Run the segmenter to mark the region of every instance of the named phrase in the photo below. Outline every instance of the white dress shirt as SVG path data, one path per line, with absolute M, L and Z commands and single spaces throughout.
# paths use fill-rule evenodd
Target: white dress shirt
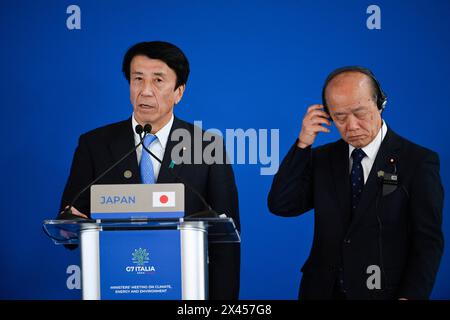
M 157 132 L 155 134 L 156 138 L 150 145 L 148 149 L 152 152 L 162 161 L 171 129 L 174 119 L 173 113 L 172 116 L 168 123 Z M 161 165 L 157 160 L 151 157 L 152 162 L 155 176 L 155 181 L 157 181 Z M 139 143 L 140 139 L 139 135 L 135 132 L 135 128 L 138 124 L 137 120 L 136 122 L 133 112 L 132 120 L 132 124 L 133 128 L 135 145 Z M 143 149 L 141 144 L 136 150 L 138 165 L 140 164 Z
M 376 157 L 382 142 L 386 136 L 387 130 L 387 126 L 383 120 L 383 123 L 377 135 L 373 141 L 366 146 L 361 149 L 365 152 L 366 156 L 362 159 L 361 163 L 363 168 L 364 178 L 364 183 L 366 183 L 370 172 L 374 163 Z M 349 152 L 350 172 L 352 167 L 353 161 L 351 155 L 355 147 L 349 144 Z

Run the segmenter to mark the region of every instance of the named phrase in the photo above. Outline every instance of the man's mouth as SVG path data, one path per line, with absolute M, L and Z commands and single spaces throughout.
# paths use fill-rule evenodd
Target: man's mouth
M 150 104 L 140 103 L 142 104 L 138 104 L 139 107 L 145 109 L 151 109 L 155 108 L 155 106 Z
M 356 135 L 358 136 L 353 136 L 347 138 L 350 140 L 355 140 L 363 138 L 363 135 Z

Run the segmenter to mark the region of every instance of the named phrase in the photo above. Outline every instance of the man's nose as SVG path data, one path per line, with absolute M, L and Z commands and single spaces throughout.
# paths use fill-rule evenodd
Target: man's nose
M 352 131 L 357 130 L 359 127 L 357 119 L 353 114 L 350 114 L 347 121 L 347 130 Z
M 141 95 L 146 96 L 154 96 L 154 89 L 150 81 L 146 81 L 143 86 L 141 93 Z

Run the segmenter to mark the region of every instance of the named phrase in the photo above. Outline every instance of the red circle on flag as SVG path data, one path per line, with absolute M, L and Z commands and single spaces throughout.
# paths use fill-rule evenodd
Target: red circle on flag
M 161 203 L 165 203 L 164 204 L 168 202 L 168 197 L 165 195 L 160 196 L 160 199 L 159 199 Z

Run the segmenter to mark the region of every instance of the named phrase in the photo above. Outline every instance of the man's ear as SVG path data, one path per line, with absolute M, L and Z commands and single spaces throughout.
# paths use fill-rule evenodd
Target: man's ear
M 181 85 L 177 88 L 175 90 L 175 104 L 178 104 L 181 100 L 185 90 L 186 86 L 184 83 L 183 85 Z

